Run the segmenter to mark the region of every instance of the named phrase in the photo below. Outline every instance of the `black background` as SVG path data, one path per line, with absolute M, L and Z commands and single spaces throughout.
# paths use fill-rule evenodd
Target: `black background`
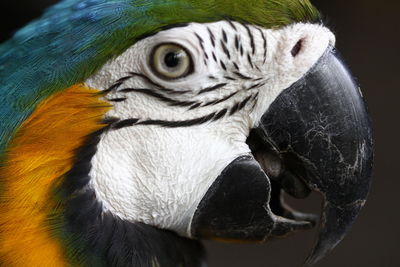
M 400 2 L 395 0 L 380 1 L 372 0 L 335 0 L 333 1 L 320 1 L 315 4 L 323 13 L 328 26 L 336 33 L 337 46 L 360 83 L 369 107 L 372 117 L 375 135 L 375 155 L 374 181 L 367 204 L 353 228 L 340 245 L 327 257 L 316 266 L 327 267 L 361 267 L 400 267 L 400 261 L 400 231 L 399 198 L 400 178 L 395 168 L 398 163 L 399 140 L 400 136 L 399 125 L 400 90 L 399 86 L 400 34 Z M 259 267 L 263 266 L 282 267 L 300 266 L 312 246 L 315 232 L 311 231 L 261 245 L 239 244 L 226 244 L 206 241 L 209 257 L 210 267 Z M 39 16 L 45 7 L 58 1 L 50 0 L 4 0 L 0 5 L 0 42 L 9 38 L 14 31 L 32 19 Z M 320 198 L 313 194 L 309 199 L 300 202 L 291 200 L 291 204 L 304 211 L 318 211 Z

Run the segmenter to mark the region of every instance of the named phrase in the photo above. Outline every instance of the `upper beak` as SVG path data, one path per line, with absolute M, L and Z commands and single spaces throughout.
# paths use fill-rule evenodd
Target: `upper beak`
M 318 261 L 338 244 L 350 228 L 364 204 L 370 187 L 373 157 L 373 146 L 370 122 L 366 107 L 359 89 L 345 66 L 331 46 L 306 76 L 284 91 L 272 104 L 263 117 L 256 133 L 262 140 L 273 147 L 282 164 L 281 171 L 274 175 L 269 175 L 272 180 L 278 181 L 287 192 L 302 197 L 307 195 L 307 190 L 290 181 L 304 182 L 310 189 L 321 193 L 324 201 L 319 224 L 319 236 L 314 248 L 304 265 L 309 266 Z M 268 164 L 268 160 L 263 163 Z
M 349 72 L 330 46 L 325 53 L 304 77 L 282 92 L 263 115 L 259 124 L 250 134 L 247 143 L 254 154 L 240 157 L 229 165 L 214 182 L 201 201 L 192 219 L 191 228 L 192 235 L 199 238 L 214 238 L 226 240 L 239 240 L 262 241 L 272 238 L 281 237 L 293 232 L 311 228 L 316 221 L 315 216 L 295 211 L 282 202 L 281 190 L 297 198 L 304 198 L 313 190 L 322 193 L 324 203 L 319 222 L 319 236 L 314 248 L 305 265 L 309 266 L 319 260 L 339 243 L 351 226 L 365 202 L 370 187 L 373 155 L 373 147 L 370 123 L 366 107 L 360 92 Z

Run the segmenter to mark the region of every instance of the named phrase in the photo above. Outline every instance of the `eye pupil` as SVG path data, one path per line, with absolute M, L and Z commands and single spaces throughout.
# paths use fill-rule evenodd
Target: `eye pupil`
M 180 62 L 180 59 L 178 54 L 173 52 L 170 52 L 166 54 L 164 60 L 166 66 L 170 68 L 173 68 L 178 66 Z

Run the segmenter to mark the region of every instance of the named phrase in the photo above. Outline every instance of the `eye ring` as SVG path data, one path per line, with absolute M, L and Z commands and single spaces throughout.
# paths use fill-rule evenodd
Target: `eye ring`
M 187 50 L 187 49 L 180 45 L 175 43 L 163 43 L 154 47 L 150 55 L 150 65 L 152 70 L 154 74 L 165 80 L 174 80 L 182 78 L 188 76 L 194 72 L 193 62 L 191 54 Z

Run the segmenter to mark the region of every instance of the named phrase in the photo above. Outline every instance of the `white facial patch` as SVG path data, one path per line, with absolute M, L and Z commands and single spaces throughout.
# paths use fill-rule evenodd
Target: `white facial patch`
M 108 63 L 96 74 L 85 82 L 88 86 L 105 91 L 104 99 L 113 104 L 114 108 L 107 113 L 105 117 L 115 119 L 113 126 L 103 134 L 92 162 L 90 187 L 94 189 L 98 200 L 102 202 L 104 209 L 125 220 L 133 222 L 141 222 L 161 228 L 172 230 L 184 236 L 190 237 L 190 223 L 197 206 L 209 188 L 226 166 L 239 156 L 250 153 L 246 140 L 251 129 L 256 126 L 270 105 L 282 91 L 304 76 L 323 54 L 330 45 L 334 45 L 334 36 L 329 30 L 319 25 L 305 24 L 294 24 L 278 30 L 265 29 L 235 22 L 220 21 L 206 24 L 191 23 L 186 26 L 165 30 L 138 42 L 118 57 Z M 183 48 L 190 57 L 192 67 L 185 76 L 171 80 L 158 74 L 154 67 L 154 54 L 166 55 L 157 65 L 173 68 L 178 56 L 168 47 L 160 53 L 154 53 L 155 48 L 166 43 Z

